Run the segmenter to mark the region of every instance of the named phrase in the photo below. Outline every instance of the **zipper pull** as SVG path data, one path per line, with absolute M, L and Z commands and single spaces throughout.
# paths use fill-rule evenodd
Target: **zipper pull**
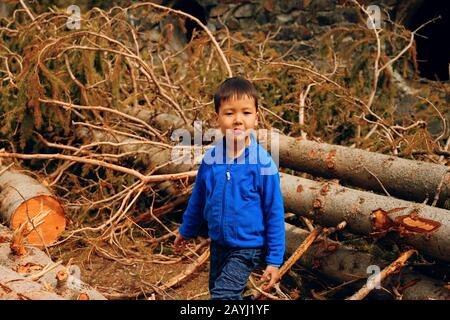
M 226 171 L 226 174 L 227 180 L 230 180 L 231 176 L 230 172 L 228 171 Z

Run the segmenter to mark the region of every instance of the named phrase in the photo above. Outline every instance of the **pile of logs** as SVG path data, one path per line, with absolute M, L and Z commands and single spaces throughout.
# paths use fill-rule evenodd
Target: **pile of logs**
M 450 262 L 450 211 L 435 206 L 442 206 L 448 197 L 450 189 L 450 176 L 447 166 L 405 159 L 352 148 L 298 139 L 277 134 L 271 135 L 264 134 L 259 142 L 269 149 L 278 149 L 280 166 L 326 178 L 337 178 L 346 183 L 369 190 L 363 191 L 341 186 L 336 179 L 323 182 L 319 182 L 280 172 L 281 187 L 286 211 L 312 220 L 323 226 L 333 227 L 345 220 L 347 231 L 379 239 L 391 231 L 399 234 L 402 243 L 411 246 L 427 256 Z M 348 281 L 354 279 L 367 279 L 367 266 L 374 265 L 384 267 L 390 263 L 330 240 L 320 238 L 306 252 L 299 262 L 306 267 L 316 269 L 328 277 L 341 281 Z M 384 282 L 391 283 L 396 280 L 403 299 L 450 299 L 450 290 L 445 282 L 435 280 L 410 270 L 404 267 L 406 271 Z M 286 224 L 287 238 L 287 252 L 292 253 L 306 238 L 309 232 Z M 423 203 L 424 197 L 434 203 L 430 205 Z M 386 196 L 372 192 L 388 191 Z M 280 139 L 272 141 L 266 138 L 275 136 Z
M 75 299 L 84 300 L 103 300 L 106 298 L 97 291 L 86 284 L 80 278 L 80 270 L 75 266 L 64 266 L 59 262 L 55 263 L 51 259 L 45 252 L 33 246 L 28 245 L 24 239 L 18 240 L 17 233 L 22 232 L 19 228 L 12 232 L 8 227 L 0 225 L 0 299 L 50 300 L 71 300 Z M 17 245 L 23 248 L 20 250 L 16 250 Z
M 315 242 L 304 255 L 300 258 L 299 263 L 306 268 L 317 271 L 327 277 L 340 282 L 347 282 L 357 280 L 363 280 L 358 282 L 353 283 L 353 287 L 357 290 L 357 285 L 361 285 L 361 282 L 365 282 L 369 275 L 367 271 L 370 266 L 376 266 L 383 268 L 389 264 L 389 262 L 378 258 L 368 253 L 362 252 L 350 247 L 331 240 L 325 237 Z M 386 280 L 388 281 L 382 285 L 387 287 L 390 283 L 400 288 L 402 298 L 407 300 L 450 299 L 450 290 L 446 287 L 446 283 L 428 277 L 408 269 Z M 288 254 L 292 254 L 296 249 L 307 237 L 310 232 L 286 223 L 286 250 Z
M 34 179 L 24 174 L 2 168 L 0 176 L 0 211 L 3 222 L 9 225 L 11 230 L 0 223 L 0 299 L 27 300 L 66 300 L 70 299 L 89 300 L 100 300 L 105 299 L 103 295 L 81 281 L 79 269 L 75 266 L 64 266 L 60 263 L 55 263 L 42 249 L 56 241 L 66 227 L 64 210 L 58 201 L 47 188 Z

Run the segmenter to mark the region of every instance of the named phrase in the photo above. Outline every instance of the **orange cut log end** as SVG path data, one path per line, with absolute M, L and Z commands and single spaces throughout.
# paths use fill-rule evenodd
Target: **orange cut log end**
M 24 223 L 44 212 L 48 212 L 42 223 L 34 230 L 30 225 L 30 230 L 33 230 L 27 235 L 28 244 L 43 248 L 42 239 L 46 246 L 47 245 L 54 243 L 65 229 L 66 223 L 64 211 L 60 203 L 52 197 L 47 195 L 41 195 L 25 201 L 17 207 L 11 218 L 10 223 L 11 228 L 15 230 Z M 39 232 L 41 236 L 37 233 Z

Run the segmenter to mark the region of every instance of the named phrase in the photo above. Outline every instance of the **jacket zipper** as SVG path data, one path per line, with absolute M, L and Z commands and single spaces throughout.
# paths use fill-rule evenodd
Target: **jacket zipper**
M 221 226 L 221 232 L 223 243 L 224 244 L 225 242 L 224 227 L 224 223 L 225 205 L 225 198 L 227 183 L 231 178 L 231 174 L 229 169 L 229 165 L 227 165 L 226 170 L 226 178 L 223 190 L 222 203 L 222 207 Z

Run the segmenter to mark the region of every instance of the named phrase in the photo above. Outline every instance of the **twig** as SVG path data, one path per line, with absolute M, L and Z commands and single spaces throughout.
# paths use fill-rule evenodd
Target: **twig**
M 290 270 L 290 269 L 303 255 L 322 232 L 322 227 L 319 226 L 314 229 L 290 257 L 281 267 L 279 272 L 280 280 L 284 275 L 284 274 Z M 260 296 L 262 289 L 258 290 L 262 282 L 256 287 L 259 293 L 256 293 L 253 298 L 257 300 Z
M 25 4 L 24 0 L 19 0 L 19 1 L 21 5 L 24 9 L 30 18 L 34 21 L 35 21 L 35 17 L 34 16 L 31 12 L 27 5 Z
M 270 299 L 275 300 L 281 300 L 281 299 L 271 294 L 264 291 L 259 287 L 261 285 L 254 282 L 252 274 L 249 279 L 253 287 L 254 287 L 257 292 L 253 294 L 253 300 L 259 299 L 261 296 L 262 295 Z
M 446 154 L 442 154 L 439 159 L 439 162 L 442 162 L 444 159 L 444 155 L 445 155 L 449 156 L 450 154 L 448 153 L 448 149 L 450 145 L 450 135 L 447 139 L 446 143 L 442 151 L 441 149 L 440 151 Z
M 417 97 L 422 100 L 426 101 L 427 103 L 431 105 L 438 114 L 441 120 L 442 120 L 443 126 L 442 133 L 433 141 L 436 143 L 443 138 L 447 131 L 447 125 L 445 117 L 442 114 L 436 106 L 428 99 L 419 95 Z
M 57 267 L 62 264 L 62 260 L 59 261 L 55 263 L 50 263 L 47 265 L 39 272 L 29 276 L 29 277 L 26 278 L 34 281 L 38 280 L 38 279 L 47 273 L 51 271 Z
M 177 275 L 170 279 L 162 285 L 157 288 L 162 291 L 163 291 L 168 289 L 178 284 L 182 281 L 184 280 L 191 275 L 203 265 L 207 260 L 209 258 L 210 252 L 209 248 L 205 250 L 205 251 L 200 257 L 185 270 L 178 275 Z
M 438 202 L 442 187 L 443 183 L 447 176 L 448 170 L 443 174 L 443 175 L 438 186 L 432 203 L 431 206 L 436 206 L 437 202 Z
M 158 137 L 163 140 L 163 139 L 159 132 L 144 121 L 135 117 L 131 116 L 127 114 L 114 109 L 100 106 L 85 106 L 77 105 L 56 100 L 42 99 L 40 97 L 39 101 L 45 103 L 54 104 L 58 106 L 61 106 L 65 108 L 70 110 L 72 108 L 83 110 L 92 110 L 103 111 L 113 113 L 121 116 L 125 118 L 139 123 L 143 125 L 154 135 Z
M 205 296 L 209 294 L 209 291 L 204 291 L 206 292 L 202 292 L 195 295 L 187 298 L 187 300 L 192 300 L 199 297 Z
M 305 223 L 309 231 L 311 232 L 315 229 L 311 221 L 311 220 L 306 217 L 301 217 L 302 219 Z
M 280 269 L 280 278 L 282 278 L 285 273 L 290 270 L 290 269 L 303 255 L 313 243 L 321 233 L 323 228 L 319 226 L 314 229 L 295 251 L 290 257 L 282 266 Z
M 207 27 L 196 17 L 186 13 L 182 11 L 176 10 L 150 2 L 140 3 L 129 7 L 127 10 L 136 9 L 142 6 L 147 6 L 147 5 L 179 15 L 189 18 L 196 22 L 207 34 L 213 43 L 224 64 L 226 68 L 228 73 L 228 77 L 232 77 L 233 75 L 231 68 L 223 52 L 220 47 L 215 38 Z
M 2 168 L 0 171 L 0 176 L 5 172 L 9 170 L 14 164 L 15 163 L 12 163 L 10 164 L 6 167 Z
M 90 159 L 81 157 L 64 155 L 60 154 L 22 154 L 16 153 L 0 152 L 0 157 L 9 158 L 16 158 L 28 160 L 33 159 L 43 159 L 48 160 L 55 159 L 73 161 L 77 161 L 77 162 L 100 166 L 120 172 L 126 173 L 136 177 L 140 179 L 143 183 L 159 182 L 169 180 L 176 180 L 188 177 L 193 177 L 197 175 L 197 170 L 174 174 L 152 175 L 144 175 L 135 170 L 105 162 L 105 161 Z
M 391 197 L 391 196 L 382 183 L 376 175 L 370 171 L 367 167 L 363 165 L 363 168 L 371 174 L 378 182 L 386 194 L 390 197 Z
M 299 125 L 302 127 L 301 132 L 301 137 L 306 140 L 306 133 L 303 129 L 305 117 L 305 102 L 309 92 L 312 87 L 321 83 L 314 82 L 309 84 L 308 84 L 307 88 L 303 91 L 300 93 L 299 102 Z
M 263 107 L 262 105 L 258 107 L 262 109 L 260 110 L 263 110 L 269 113 L 284 123 L 288 124 L 293 125 L 294 123 L 290 121 L 284 119 L 269 109 L 264 107 L 264 106 Z
M 381 272 L 379 277 L 372 277 L 360 290 L 350 297 L 345 300 L 361 300 L 365 298 L 374 288 L 378 281 L 382 282 L 386 277 L 399 270 L 414 253 L 417 253 L 416 250 L 411 249 L 401 254 L 400 257 L 387 267 Z

